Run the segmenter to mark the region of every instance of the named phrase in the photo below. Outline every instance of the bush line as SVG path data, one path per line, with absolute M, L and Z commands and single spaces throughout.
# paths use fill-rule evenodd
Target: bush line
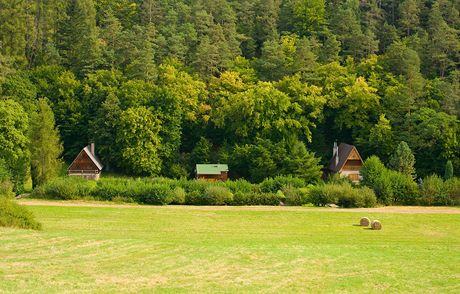
M 393 171 L 386 170 L 376 173 L 367 166 L 364 170 L 364 177 L 362 186 L 354 185 L 344 179 L 332 178 L 326 183 L 321 183 L 315 186 L 306 184 L 302 179 L 292 177 L 280 176 L 269 178 L 258 184 L 253 184 L 243 179 L 233 181 L 219 182 L 212 182 L 201 180 L 197 180 L 158 178 L 102 178 L 98 181 L 90 181 L 74 177 L 61 177 L 35 189 L 32 194 L 34 198 L 57 199 L 66 200 L 87 199 L 157 205 L 177 204 L 196 205 L 289 205 L 298 206 L 308 204 L 323 206 L 327 204 L 335 204 L 342 207 L 374 207 L 378 203 L 386 205 L 460 205 L 460 179 L 454 178 L 444 181 L 437 176 L 431 176 L 426 178 L 418 185 L 409 177 Z

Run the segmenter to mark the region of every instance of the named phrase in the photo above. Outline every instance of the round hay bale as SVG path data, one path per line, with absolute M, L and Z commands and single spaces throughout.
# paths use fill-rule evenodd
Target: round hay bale
M 360 226 L 365 226 L 365 227 L 369 226 L 370 222 L 370 219 L 366 217 L 362 217 L 360 220 Z
M 373 222 L 372 220 L 371 227 L 374 230 L 381 230 L 382 228 L 382 224 L 379 222 L 381 221 L 375 220 Z

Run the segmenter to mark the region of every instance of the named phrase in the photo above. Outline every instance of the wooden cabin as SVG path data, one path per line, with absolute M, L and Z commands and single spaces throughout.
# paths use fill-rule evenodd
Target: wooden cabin
M 78 176 L 86 179 L 97 180 L 99 179 L 103 166 L 98 158 L 96 157 L 95 152 L 94 143 L 83 148 L 74 160 L 70 165 L 68 169 L 68 176 Z
M 228 178 L 228 173 L 229 169 L 227 164 L 196 164 L 196 179 L 202 179 L 214 181 L 226 181 Z
M 356 147 L 348 144 L 342 143 L 337 147 L 337 143 L 334 143 L 333 156 L 327 168 L 328 174 L 335 174 L 337 173 L 341 176 L 350 178 L 353 182 L 357 182 L 361 181 L 360 170 L 363 164 L 363 161 Z

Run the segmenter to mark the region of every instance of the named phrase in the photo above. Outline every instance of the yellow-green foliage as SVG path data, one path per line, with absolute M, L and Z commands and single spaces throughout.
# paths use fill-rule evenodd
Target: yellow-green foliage
M 344 183 L 340 184 L 334 183 L 330 183 L 322 185 L 311 188 L 310 195 L 312 203 L 319 206 L 323 206 L 327 204 L 336 204 L 343 207 L 372 207 L 376 205 L 377 200 L 373 190 L 367 187 L 357 188 L 352 187 L 349 183 Z
M 32 229 L 37 230 L 41 229 L 41 224 L 35 220 L 35 216 L 24 207 L 19 205 L 9 198 L 4 196 L 0 196 L 0 226 L 7 227 L 14 227 L 26 229 Z
M 436 175 L 432 175 L 424 178 L 421 185 L 420 190 L 420 194 L 419 203 L 423 205 L 460 205 L 460 179 L 455 177 L 445 181 L 440 177 Z

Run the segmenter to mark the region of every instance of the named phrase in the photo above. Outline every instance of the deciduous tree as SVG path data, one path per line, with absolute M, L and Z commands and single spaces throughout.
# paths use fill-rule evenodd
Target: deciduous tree
M 54 116 L 53 112 L 46 99 L 38 99 L 38 111 L 33 113 L 31 116 L 29 131 L 30 144 L 29 145 L 31 164 L 31 172 L 33 187 L 38 186 L 43 184 L 58 175 L 62 166 L 62 162 L 60 159 L 63 149 L 58 130 L 55 125 Z

